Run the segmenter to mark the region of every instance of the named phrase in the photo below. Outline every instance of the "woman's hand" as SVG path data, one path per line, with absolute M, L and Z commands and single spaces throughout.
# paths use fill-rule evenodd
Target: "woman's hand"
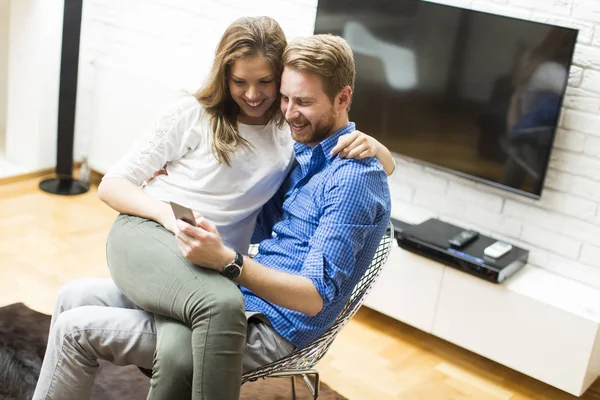
M 176 220 L 173 211 L 171 207 L 168 203 L 162 203 L 161 210 L 158 214 L 158 218 L 155 220 L 159 223 L 166 229 L 173 233 L 177 232 L 176 231 Z
M 377 153 L 381 145 L 376 139 L 360 131 L 356 130 L 351 133 L 340 136 L 336 145 L 331 151 L 331 155 L 339 154 L 337 155 L 342 158 L 362 159 L 375 156 Z
M 336 145 L 331 151 L 331 155 L 339 154 L 337 155 L 342 158 L 361 159 L 372 157 L 376 157 L 382 165 L 384 170 L 388 176 L 394 172 L 396 165 L 390 151 L 383 145 L 374 138 L 360 131 L 356 130 L 351 133 L 340 136 Z

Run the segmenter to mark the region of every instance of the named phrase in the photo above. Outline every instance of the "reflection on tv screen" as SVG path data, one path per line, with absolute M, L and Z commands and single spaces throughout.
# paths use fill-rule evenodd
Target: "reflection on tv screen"
M 373 0 L 368 2 L 353 0 L 319 0 L 315 33 L 333 33 L 344 37 L 353 49 L 357 75 L 350 117 L 359 129 L 375 137 L 395 152 L 462 175 L 533 197 L 540 196 L 557 125 L 577 34 L 577 30 L 413 0 Z

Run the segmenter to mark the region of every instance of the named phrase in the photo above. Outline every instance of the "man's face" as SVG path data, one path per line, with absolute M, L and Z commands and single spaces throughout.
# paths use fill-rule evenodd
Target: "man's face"
M 293 139 L 297 142 L 307 144 L 313 147 L 329 136 L 334 130 L 338 113 L 335 109 L 333 104 L 323 89 L 321 79 L 318 75 L 310 72 L 300 71 L 286 67 L 283 72 L 281 86 L 281 110 L 290 126 Z

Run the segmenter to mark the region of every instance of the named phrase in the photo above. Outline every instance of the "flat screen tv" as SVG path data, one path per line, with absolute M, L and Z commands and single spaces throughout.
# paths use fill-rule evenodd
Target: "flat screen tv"
M 534 198 L 540 198 L 568 78 L 568 73 L 578 32 L 576 30 L 416 0 L 319 0 L 316 21 L 315 33 L 332 33 L 344 37 L 353 49 L 357 75 L 350 116 L 359 129 L 374 136 L 394 152 L 441 169 Z

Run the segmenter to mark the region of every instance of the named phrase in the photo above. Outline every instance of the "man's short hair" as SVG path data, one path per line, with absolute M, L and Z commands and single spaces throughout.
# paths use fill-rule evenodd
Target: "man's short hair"
M 350 86 L 353 92 L 355 81 L 355 65 L 353 53 L 346 40 L 338 36 L 327 34 L 319 34 L 310 36 L 296 38 L 289 43 L 283 55 L 284 66 L 297 70 L 310 72 L 320 76 L 324 90 L 332 102 L 345 86 Z

